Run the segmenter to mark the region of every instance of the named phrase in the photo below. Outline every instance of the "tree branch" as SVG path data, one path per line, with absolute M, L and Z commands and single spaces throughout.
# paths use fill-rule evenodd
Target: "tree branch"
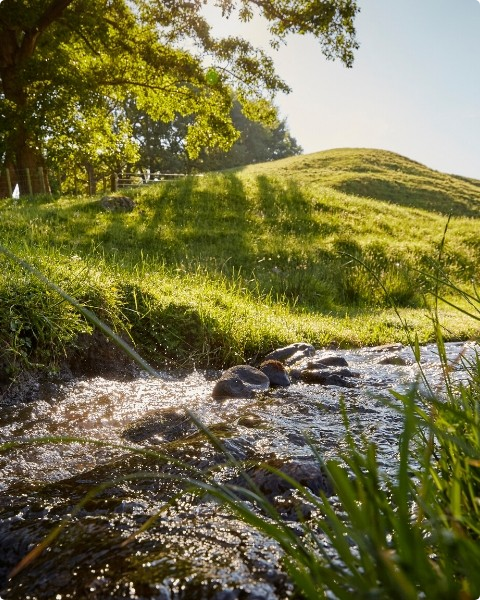
M 31 57 L 32 56 L 39 38 L 50 25 L 61 17 L 64 12 L 75 0 L 53 0 L 44 12 L 44 13 L 40 15 L 36 23 L 33 27 L 26 31 L 19 49 L 18 60 L 20 62 Z
M 50 5 L 40 17 L 37 22 L 36 27 L 39 31 L 41 33 L 54 22 L 60 18 L 64 12 L 75 0 L 53 0 Z

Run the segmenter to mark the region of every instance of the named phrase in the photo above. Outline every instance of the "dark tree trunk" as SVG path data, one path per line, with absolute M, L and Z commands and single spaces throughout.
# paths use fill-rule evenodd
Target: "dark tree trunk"
M 13 65 L 6 67 L 0 67 L 0 73 L 5 100 L 9 102 L 12 107 L 7 117 L 10 121 L 9 132 L 6 141 L 6 150 L 5 163 L 14 167 L 14 178 L 18 183 L 20 190 L 20 195 L 38 194 L 50 191 L 43 156 L 38 143 L 33 134 L 28 128 L 25 120 L 28 113 L 28 100 L 26 91 L 23 84 L 20 69 Z
M 111 192 L 116 192 L 118 189 L 118 177 L 116 173 L 111 173 L 110 176 L 110 186 Z
M 18 180 L 21 194 L 50 192 L 40 141 L 27 123 L 32 114 L 29 110 L 29 101 L 27 83 L 25 79 L 26 68 L 35 51 L 39 39 L 46 29 L 60 17 L 73 0 L 51 0 L 39 15 L 35 23 L 30 23 L 28 29 L 21 30 L 16 23 L 9 22 L 8 18 L 0 22 L 0 72 L 1 88 L 0 93 L 4 96 L 7 114 L 3 115 L 9 133 L 6 140 L 5 154 L 3 166 L 12 165 L 15 169 L 14 177 Z
M 45 166 L 44 158 L 41 152 L 35 148 L 32 148 L 31 143 L 26 135 L 23 140 L 18 142 L 16 156 L 16 177 L 19 185 L 20 195 L 32 195 L 50 193 L 50 188 L 48 180 L 48 175 Z
M 88 179 L 88 194 L 92 196 L 96 194 L 97 190 L 97 180 L 95 175 L 95 171 L 93 165 L 90 163 L 86 163 L 85 166 L 86 171 Z

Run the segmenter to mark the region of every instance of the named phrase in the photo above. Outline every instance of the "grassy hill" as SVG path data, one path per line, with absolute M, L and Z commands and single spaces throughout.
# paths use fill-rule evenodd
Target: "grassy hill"
M 262 165 L 250 166 L 246 168 L 246 173 L 293 177 L 297 177 L 305 183 L 328 186 L 345 193 L 382 200 L 405 206 L 420 208 L 441 213 L 465 216 L 480 216 L 480 181 L 435 171 L 419 163 L 389 151 L 370 149 L 358 149 L 342 148 L 294 157 Z
M 368 150 L 333 150 L 186 180 L 141 187 L 127 191 L 136 203 L 133 213 L 105 213 L 97 198 L 77 198 L 4 200 L 0 206 L 0 242 L 36 267 L 129 338 L 148 359 L 158 364 L 165 362 L 225 365 L 246 360 L 289 342 L 307 340 L 319 346 L 375 344 L 406 340 L 414 330 L 423 342 L 433 337 L 432 323 L 424 304 L 430 302 L 436 287 L 443 297 L 470 312 L 478 310 L 478 300 L 473 309 L 454 288 L 459 287 L 475 295 L 472 283 L 480 280 L 479 195 L 478 182 L 441 174 L 392 153 Z M 47 364 L 57 361 L 73 346 L 79 332 L 90 329 L 81 316 L 23 269 L 0 255 L 0 363 L 5 371 L 32 362 Z M 479 334 L 478 322 L 442 303 L 441 314 L 447 339 L 469 338 Z M 446 213 L 455 212 L 445 237 Z M 393 302 L 408 325 L 402 324 L 391 306 Z M 359 191 L 367 180 L 370 191 L 364 197 Z M 339 191 L 350 187 L 351 193 Z

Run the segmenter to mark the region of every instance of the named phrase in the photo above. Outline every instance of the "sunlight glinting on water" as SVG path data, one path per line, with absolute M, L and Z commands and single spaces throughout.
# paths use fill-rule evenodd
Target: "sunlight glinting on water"
M 357 386 L 353 389 L 297 383 L 287 388 L 273 390 L 267 394 L 253 399 L 232 399 L 221 402 L 211 398 L 213 382 L 206 373 L 194 372 L 182 377 L 174 377 L 167 374 L 160 380 L 144 376 L 128 382 L 115 381 L 102 378 L 78 380 L 62 387 L 55 398 L 44 398 L 6 411 L 0 429 L 0 441 L 19 441 L 50 436 L 67 436 L 103 442 L 104 446 L 75 443 L 56 443 L 22 446 L 0 456 L 0 491 L 17 481 L 36 483 L 62 480 L 104 464 L 125 453 L 119 446 L 152 446 L 161 451 L 169 438 L 157 433 L 140 439 L 125 439 L 125 432 L 147 416 L 160 421 L 167 413 L 182 420 L 183 409 L 190 409 L 207 425 L 220 424 L 229 431 L 225 444 L 241 457 L 251 454 L 261 459 L 273 456 L 302 457 L 309 453 L 305 440 L 306 433 L 319 444 L 326 457 L 334 455 L 342 448 L 344 431 L 339 410 L 341 398 L 345 401 L 353 433 L 365 435 L 377 444 L 382 463 L 387 469 L 395 467 L 401 416 L 384 403 L 386 398 L 392 401 L 389 389 L 405 390 L 416 381 L 420 381 L 419 369 L 409 348 L 400 350 L 405 362 L 401 365 L 380 364 L 377 355 L 367 349 L 341 352 L 353 370 L 358 370 Z M 443 378 L 435 347 L 428 346 L 422 349 L 422 366 L 434 389 Z M 476 346 L 458 343 L 447 345 L 449 359 L 454 364 L 457 356 L 464 350 L 473 357 Z M 456 364 L 452 376 L 458 378 L 466 377 Z

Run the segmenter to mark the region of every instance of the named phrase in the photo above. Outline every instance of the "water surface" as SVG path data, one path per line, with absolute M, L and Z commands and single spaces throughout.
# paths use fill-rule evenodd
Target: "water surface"
M 98 441 L 100 445 L 71 442 L 22 445 L 0 455 L 0 559 L 0 596 L 5 600 L 14 598 L 153 598 L 277 599 L 291 597 L 293 592 L 280 564 L 280 552 L 276 545 L 237 520 L 211 500 L 201 501 L 162 477 L 176 468 L 158 458 L 135 456 L 126 448 L 151 449 L 180 459 L 200 469 L 210 468 L 224 459 L 190 421 L 184 411 L 191 410 L 220 437 L 228 451 L 239 461 L 255 462 L 276 459 L 309 461 L 312 453 L 305 440 L 306 433 L 317 444 L 325 458 L 336 457 L 345 444 L 340 405 L 343 400 L 354 434 L 376 442 L 382 469 L 395 473 L 402 417 L 389 390 L 405 391 L 410 385 L 426 385 L 420 373 L 422 369 L 433 391 L 441 389 L 442 371 L 435 346 L 425 346 L 418 366 L 409 348 L 397 349 L 394 354 L 402 365 L 380 364 L 386 353 L 365 349 L 334 352 L 344 357 L 357 375 L 354 388 L 315 385 L 297 382 L 288 388 L 273 389 L 252 399 L 212 400 L 211 393 L 217 373 L 196 371 L 185 374 L 163 373 L 161 380 L 143 376 L 127 382 L 97 377 L 72 381 L 25 404 L 2 407 L 0 422 L 0 443 L 64 436 Z M 6 574 L 27 551 L 67 515 L 74 513 L 76 504 L 100 482 L 117 480 L 96 496 L 73 517 L 65 532 L 39 559 L 9 582 Z M 452 375 L 459 380 L 466 376 L 456 359 L 461 353 L 472 356 L 476 350 L 472 344 L 449 343 L 446 350 L 453 366 Z M 160 513 L 155 524 L 125 547 L 121 544 L 152 515 Z M 127 475 L 143 471 L 152 475 L 143 480 L 129 480 Z M 228 479 L 231 471 L 219 469 L 219 476 Z M 167 509 L 163 504 L 179 494 Z

